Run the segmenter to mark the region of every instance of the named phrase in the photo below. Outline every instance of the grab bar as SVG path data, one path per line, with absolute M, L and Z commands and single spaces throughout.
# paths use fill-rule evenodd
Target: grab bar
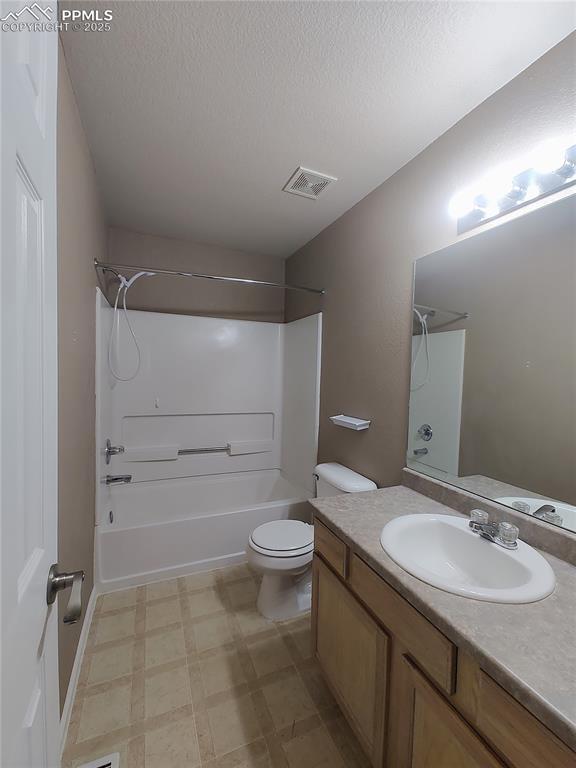
M 180 456 L 221 453 L 225 453 L 231 456 L 235 456 L 270 452 L 273 448 L 272 440 L 249 440 L 247 441 L 232 441 L 224 446 L 211 446 L 195 448 L 183 448 L 179 449 L 175 446 L 160 446 L 156 448 L 134 448 L 127 447 L 123 450 L 124 456 L 124 461 L 129 463 L 136 462 L 161 461 L 175 460 Z M 154 455 L 155 449 L 160 455 Z
M 230 456 L 264 453 L 272 451 L 273 445 L 271 440 L 242 440 L 238 441 L 232 441 L 225 446 L 220 446 L 199 448 L 179 449 L 177 453 L 181 455 L 208 454 L 217 453 L 226 453 Z
M 230 452 L 230 444 L 220 447 L 191 448 L 189 449 L 178 449 L 178 455 L 190 455 L 207 453 Z

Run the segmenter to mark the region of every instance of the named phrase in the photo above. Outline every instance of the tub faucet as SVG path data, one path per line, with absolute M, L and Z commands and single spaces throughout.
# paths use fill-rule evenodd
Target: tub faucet
M 489 520 L 488 513 L 482 510 L 472 510 L 469 526 L 472 530 L 488 540 L 507 549 L 516 549 L 518 546 L 517 540 L 519 531 L 518 527 L 510 523 L 504 521 L 498 524 Z
M 105 481 L 106 485 L 120 484 L 127 483 L 131 483 L 132 479 L 132 475 L 106 475 Z

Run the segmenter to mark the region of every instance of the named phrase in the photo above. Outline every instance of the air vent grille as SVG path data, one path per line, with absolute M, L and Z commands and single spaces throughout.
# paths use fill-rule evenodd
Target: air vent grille
M 284 191 L 311 199 L 317 199 L 327 186 L 333 182 L 337 181 L 337 178 L 301 167 L 299 167 L 290 178 L 283 188 Z

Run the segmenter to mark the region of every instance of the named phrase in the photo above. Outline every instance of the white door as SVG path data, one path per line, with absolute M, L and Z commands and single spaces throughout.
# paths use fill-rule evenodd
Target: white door
M 50 566 L 57 561 L 57 324 L 56 155 L 57 31 L 0 31 L 0 95 L 1 105 L 0 160 L 0 504 L 1 729 L 0 763 L 3 768 L 51 768 L 58 765 L 59 721 L 57 641 L 57 605 L 46 606 L 46 586 Z M 44 1 L 32 5 L 33 13 L 56 19 L 56 2 Z M 22 10 L 23 3 L 1 2 L 0 17 Z M 26 10 L 19 17 L 19 22 L 35 21 Z

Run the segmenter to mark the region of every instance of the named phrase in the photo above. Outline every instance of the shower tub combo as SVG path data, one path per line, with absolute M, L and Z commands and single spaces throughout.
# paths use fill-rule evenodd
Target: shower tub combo
M 118 486 L 112 490 L 113 521 L 108 520 L 99 524 L 98 558 L 102 586 L 111 588 L 141 583 L 145 580 L 168 578 L 195 571 L 221 567 L 246 560 L 247 533 L 262 523 L 286 518 L 307 520 L 309 516 L 308 498 L 309 492 L 291 483 L 276 469 L 136 483 L 131 486 Z
M 310 520 L 309 498 L 314 495 L 313 475 L 317 448 L 321 320 L 319 314 L 285 324 L 134 311 L 128 313 L 142 354 L 136 366 L 130 336 L 124 325 L 116 325 L 118 355 L 108 355 L 113 312 L 100 294 L 97 303 L 97 455 L 96 578 L 102 592 L 245 561 L 250 533 L 261 524 L 282 519 Z M 115 368 L 137 372 L 128 381 L 115 378 L 108 359 L 115 356 Z M 109 456 L 104 450 L 107 439 L 116 450 Z M 129 478 L 128 484 L 111 484 Z

